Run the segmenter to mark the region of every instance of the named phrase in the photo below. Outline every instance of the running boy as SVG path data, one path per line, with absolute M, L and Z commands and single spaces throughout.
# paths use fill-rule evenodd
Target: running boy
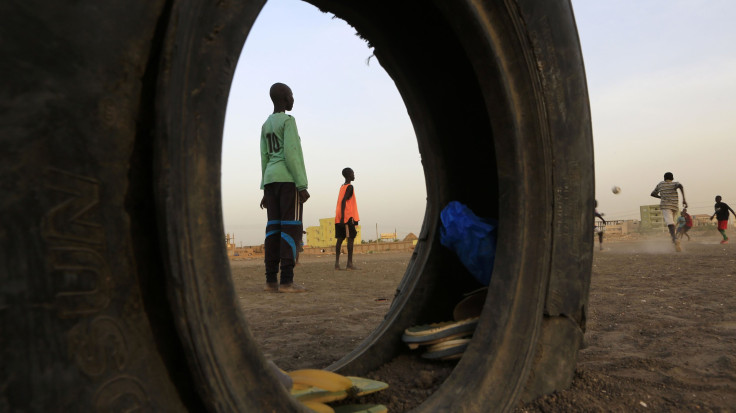
M 355 180 L 354 171 L 350 168 L 344 168 L 341 173 L 345 179 L 344 183 L 340 188 L 336 207 L 335 226 L 336 248 L 336 254 L 335 269 L 340 270 L 339 262 L 341 251 L 341 246 L 347 234 L 347 259 L 346 270 L 359 270 L 353 264 L 352 260 L 353 252 L 354 240 L 357 235 L 356 225 L 358 225 L 359 217 L 356 198 L 353 185 L 350 183 Z
M 724 244 L 728 243 L 728 237 L 726 233 L 729 215 L 729 211 L 736 216 L 736 212 L 733 211 L 729 205 L 721 201 L 722 197 L 719 195 L 715 197 L 716 204 L 714 205 L 715 213 L 711 216 L 711 220 L 715 217 L 717 217 L 718 223 L 718 231 L 722 234 L 723 240 L 719 243 Z
M 683 202 L 683 207 L 687 208 L 687 203 L 685 197 L 684 188 L 679 182 L 673 181 L 673 174 L 667 171 L 664 175 L 664 181 L 659 182 L 652 192 L 651 196 L 660 199 L 660 208 L 662 212 L 665 224 L 667 225 L 672 241 L 675 245 L 677 252 L 681 251 L 680 242 L 676 237 L 675 228 L 675 214 L 679 209 L 678 205 L 679 201 L 677 190 L 678 189 L 682 192 Z
M 295 262 L 298 244 L 302 237 L 302 205 L 310 196 L 307 190 L 307 179 L 300 139 L 294 118 L 284 112 L 292 110 L 294 101 L 291 89 L 283 83 L 275 83 L 270 89 L 270 96 L 274 106 L 273 112 L 262 126 L 260 145 L 262 172 L 261 190 L 265 191 L 259 207 L 267 209 L 267 218 L 266 235 L 264 246 L 265 252 L 266 286 L 264 291 L 289 293 L 306 291 L 305 287 L 293 284 Z M 280 286 L 278 281 L 279 265 L 281 273 Z

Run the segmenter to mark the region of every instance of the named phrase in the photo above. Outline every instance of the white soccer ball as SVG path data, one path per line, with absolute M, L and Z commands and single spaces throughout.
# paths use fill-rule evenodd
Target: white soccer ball
M 621 188 L 618 186 L 613 186 L 612 188 L 612 192 L 615 194 L 619 194 L 621 192 Z

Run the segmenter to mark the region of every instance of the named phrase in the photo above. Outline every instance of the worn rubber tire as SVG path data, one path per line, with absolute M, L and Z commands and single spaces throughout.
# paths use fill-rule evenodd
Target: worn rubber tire
M 32 0 L 0 5 L 0 71 L 7 80 L 0 91 L 3 152 L 0 156 L 3 226 L 0 235 L 0 332 L 1 410 L 61 411 L 108 411 L 136 406 L 153 411 L 305 411 L 280 387 L 247 329 L 234 293 L 224 246 L 219 181 L 222 131 L 229 87 L 242 45 L 264 1 L 216 2 L 181 0 L 144 2 L 112 1 L 93 7 Z M 447 316 L 463 292 L 476 287 L 456 258 L 439 244 L 439 211 L 451 199 L 464 202 L 480 215 L 500 218 L 496 266 L 479 326 L 465 354 L 443 386 L 416 410 L 421 412 L 508 411 L 518 402 L 570 385 L 584 329 L 592 253 L 593 158 L 590 119 L 583 64 L 572 10 L 568 1 L 365 1 L 311 0 L 312 4 L 350 22 L 375 48 L 375 54 L 400 91 L 415 128 L 427 180 L 428 203 L 419 243 L 385 321 L 358 348 L 330 367 L 348 374 L 363 374 L 391 360 L 404 349 L 399 340 L 403 328 Z

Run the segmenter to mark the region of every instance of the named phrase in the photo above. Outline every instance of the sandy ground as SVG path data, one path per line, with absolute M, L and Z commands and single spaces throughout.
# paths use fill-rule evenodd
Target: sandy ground
M 580 351 L 576 376 L 571 388 L 516 407 L 516 412 L 661 412 L 736 412 L 736 236 L 732 236 L 734 244 L 721 245 L 719 235 L 714 231 L 693 233 L 693 241 L 683 241 L 684 252 L 675 253 L 665 234 L 643 239 L 605 239 L 603 252 L 596 249 L 592 274 L 586 347 Z M 334 255 L 304 256 L 296 271 L 296 282 L 305 284 L 311 291 L 303 294 L 269 294 L 262 291 L 264 282 L 263 265 L 260 260 L 231 261 L 234 282 L 250 329 L 265 355 L 285 370 L 326 367 L 357 346 L 383 318 L 410 257 L 410 252 L 355 255 L 360 271 L 333 271 Z M 453 368 L 453 362 L 431 362 L 412 355 L 406 355 L 365 376 L 389 382 L 390 388 L 364 400 L 388 405 L 390 412 L 409 411 L 435 390 Z

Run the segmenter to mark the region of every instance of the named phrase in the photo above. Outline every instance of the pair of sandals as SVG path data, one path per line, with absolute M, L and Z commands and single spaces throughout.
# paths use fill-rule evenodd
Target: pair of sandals
M 405 329 L 402 340 L 410 349 L 414 350 L 423 347 L 425 351 L 420 355 L 424 358 L 435 360 L 452 360 L 461 358 L 468 345 L 477 326 L 487 293 L 487 286 L 467 294 L 455 307 L 453 311 L 453 320 L 442 322 L 415 326 Z

